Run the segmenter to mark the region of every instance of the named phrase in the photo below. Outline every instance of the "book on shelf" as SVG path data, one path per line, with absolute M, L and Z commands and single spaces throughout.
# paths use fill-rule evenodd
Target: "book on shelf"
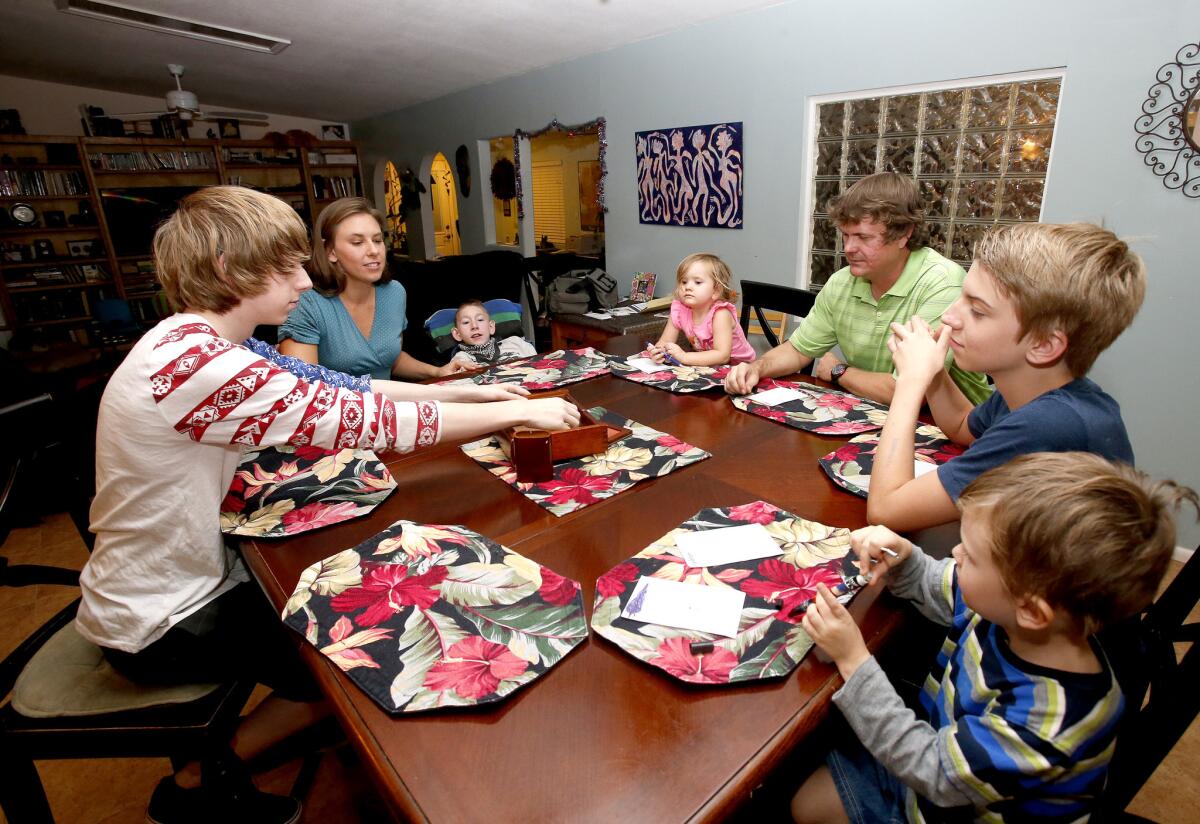
M 3 169 L 0 172 L 0 196 L 85 196 L 88 190 L 86 180 L 82 172 L 71 171 Z
M 100 152 L 90 155 L 92 166 L 102 171 L 140 171 L 151 172 L 163 170 L 210 170 L 216 167 L 214 155 L 210 151 L 189 150 L 171 151 Z
M 325 153 L 323 156 L 323 162 L 326 164 L 354 164 L 358 162 L 358 156 L 354 153 Z

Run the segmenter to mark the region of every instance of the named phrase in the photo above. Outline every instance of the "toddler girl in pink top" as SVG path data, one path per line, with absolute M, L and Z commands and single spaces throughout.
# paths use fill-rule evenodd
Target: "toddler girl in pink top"
M 677 285 L 669 319 L 657 343 L 647 349 L 645 355 L 660 363 L 673 360 L 683 365 L 711 366 L 754 361 L 756 355 L 738 323 L 736 307 L 729 301 L 731 273 L 727 265 L 717 256 L 705 253 L 691 254 L 681 262 L 677 270 Z M 676 342 L 681 331 L 689 341 L 693 351 L 685 352 Z

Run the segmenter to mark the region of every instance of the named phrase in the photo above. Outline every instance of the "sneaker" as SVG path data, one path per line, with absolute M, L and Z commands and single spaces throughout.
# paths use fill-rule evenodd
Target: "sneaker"
M 216 821 L 228 824 L 294 824 L 300 820 L 302 804 L 294 798 L 261 792 L 256 789 L 243 790 L 234 793 L 217 791 L 205 786 L 189 789 L 179 787 L 172 776 L 167 776 L 160 781 L 152 795 L 147 811 L 146 820 L 152 824 L 209 824 Z

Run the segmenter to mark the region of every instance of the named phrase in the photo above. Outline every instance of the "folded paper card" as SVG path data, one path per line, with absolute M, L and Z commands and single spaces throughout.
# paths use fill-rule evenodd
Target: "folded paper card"
M 608 358 L 591 347 L 574 350 L 558 350 L 494 366 L 478 374 L 450 382 L 455 384 L 471 382 L 479 385 L 506 383 L 520 385 L 531 390 L 551 389 L 603 375 L 609 372 Z
M 806 396 L 793 387 L 776 386 L 770 389 L 747 396 L 747 401 L 773 407 L 789 401 L 803 400 Z
M 759 383 L 759 392 L 755 395 L 730 397 L 732 402 L 738 409 L 799 429 L 825 435 L 845 435 L 880 429 L 887 418 L 887 408 L 883 405 L 836 390 L 822 388 L 808 383 L 766 379 Z M 775 400 L 776 396 L 768 395 L 771 405 L 754 400 L 777 388 L 782 388 L 798 394 L 799 398 Z
M 593 630 L 629 654 L 685 682 L 723 684 L 783 676 L 793 671 L 813 643 L 799 624 L 803 616 L 790 614 L 797 606 L 815 595 L 818 582 L 831 587 L 859 572 L 849 551 L 849 530 L 804 520 L 762 500 L 742 505 L 702 510 L 627 560 L 610 569 L 597 580 L 592 622 Z M 640 621 L 624 617 L 643 577 L 736 594 L 744 599 L 733 637 L 726 637 L 718 633 Z M 745 560 L 715 568 L 690 566 L 684 558 L 679 543 L 680 535 L 746 525 L 760 524 L 781 552 L 775 557 Z M 692 642 L 701 642 L 694 651 Z
M 610 427 L 631 430 L 627 436 L 609 445 L 605 452 L 553 464 L 553 479 L 544 482 L 524 483 L 518 481 L 516 467 L 504 452 L 499 438 L 494 436 L 463 445 L 463 451 L 482 466 L 531 500 L 557 516 L 565 515 L 617 494 L 648 478 L 660 477 L 685 466 L 711 457 L 710 453 L 668 434 L 660 432 L 598 406 L 585 410 L 591 418 Z
M 633 593 L 622 612 L 622 617 L 639 622 L 713 634 L 731 638 L 737 634 L 745 593 L 729 589 L 719 589 L 643 576 L 636 585 Z
M 464 527 L 398 521 L 371 538 L 305 569 L 282 614 L 284 621 L 337 666 L 387 712 L 396 714 L 495 702 L 542 675 L 588 636 L 579 584 Z
M 687 564 L 692 567 L 711 567 L 780 555 L 783 551 L 763 526 L 757 523 L 702 531 L 680 533 L 677 537 L 677 544 Z
M 371 450 L 329 450 L 313 447 L 285 446 L 252 449 L 246 452 L 221 505 L 220 516 L 221 531 L 227 534 L 258 537 L 285 537 L 367 515 L 396 488 L 396 481 Z
M 722 387 L 725 376 L 729 370 L 730 366 L 710 367 L 658 364 L 646 357 L 634 357 L 622 358 L 614 356 L 610 358 L 611 371 L 616 376 L 655 388 L 677 393 L 693 393 Z
M 860 497 L 866 497 L 869 491 L 874 456 L 879 440 L 879 433 L 867 433 L 853 438 L 845 445 L 819 459 L 819 464 L 833 482 L 847 491 Z M 918 426 L 915 431 L 914 447 L 914 477 L 935 470 L 937 466 L 963 453 L 965 448 L 950 441 L 938 427 L 930 424 Z

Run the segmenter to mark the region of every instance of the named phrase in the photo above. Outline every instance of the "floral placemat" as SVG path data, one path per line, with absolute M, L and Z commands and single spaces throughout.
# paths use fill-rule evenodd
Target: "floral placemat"
M 852 438 L 847 444 L 819 459 L 819 464 L 834 483 L 851 493 L 864 498 L 868 495 L 870 478 L 875 452 L 879 442 L 879 433 L 869 433 Z M 950 441 L 938 427 L 933 425 L 920 425 L 915 430 L 914 457 L 916 461 L 940 465 L 963 453 L 965 448 Z
M 683 681 L 705 684 L 723 684 L 785 676 L 795 668 L 814 643 L 800 625 L 802 615 L 789 615 L 794 608 L 815 595 L 817 584 L 835 585 L 858 570 L 849 551 L 849 530 L 805 520 L 761 500 L 741 506 L 704 509 L 623 563 L 612 568 L 597 580 L 591 628 L 631 655 Z M 642 575 L 701 586 L 738 588 L 746 595 L 737 634 L 734 638 L 634 621 L 620 615 Z M 713 567 L 689 568 L 676 548 L 676 537 L 683 532 L 738 526 L 760 522 L 784 551 L 780 556 Z M 712 642 L 712 651 L 692 653 L 691 642 Z
M 554 478 L 538 483 L 517 482 L 515 467 L 502 451 L 499 440 L 495 436 L 462 445 L 463 451 L 482 466 L 531 500 L 557 516 L 565 515 L 622 492 L 642 480 L 664 476 L 679 468 L 712 457 L 707 451 L 598 406 L 587 411 L 596 421 L 631 429 L 631 434 L 611 444 L 605 452 L 553 464 Z
M 588 636 L 580 584 L 461 526 L 427 525 L 401 520 L 369 539 L 305 569 L 281 616 L 287 625 L 297 631 L 389 713 L 398 714 L 446 707 L 469 706 L 497 701 L 542 675 Z
M 502 384 L 518 384 L 532 391 L 552 389 L 607 374 L 610 370 L 608 357 L 591 347 L 572 350 L 557 350 L 494 366 L 478 374 L 449 383 Z
M 748 400 L 749 396 L 731 396 L 732 403 L 739 409 L 792 427 L 820 434 L 844 435 L 881 429 L 886 419 L 887 407 L 875 402 L 839 391 L 801 382 L 765 379 L 754 389 L 755 393 L 778 387 L 787 387 L 803 394 L 802 398 L 773 406 L 769 406 Z
M 370 449 L 327 450 L 315 447 L 283 445 L 246 451 L 221 506 L 220 521 L 222 533 L 259 537 L 285 537 L 366 515 L 391 494 L 397 484 L 385 466 Z
M 627 363 L 625 359 L 613 356 L 609 361 L 614 375 L 648 386 L 676 393 L 691 393 L 703 391 L 723 386 L 724 378 L 730 369 L 728 365 L 719 367 L 677 366 L 663 364 L 653 372 L 645 372 Z

